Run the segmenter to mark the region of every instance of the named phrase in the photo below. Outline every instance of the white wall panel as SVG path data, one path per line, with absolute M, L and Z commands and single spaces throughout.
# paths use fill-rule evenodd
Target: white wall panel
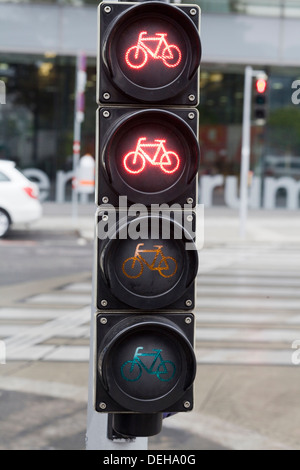
M 47 51 L 53 51 L 60 54 L 69 55 L 76 55 L 79 50 L 83 50 L 89 55 L 96 56 L 97 28 L 97 7 L 78 7 L 47 5 L 26 5 L 0 4 L 0 52 L 11 51 L 9 52 L 43 53 Z
M 201 32 L 203 47 L 203 62 L 224 63 L 296 65 L 300 66 L 300 18 L 261 17 L 248 15 L 212 14 L 202 14 Z M 97 6 L 78 7 L 51 5 L 32 5 L 0 4 L 0 53 L 8 51 L 14 52 L 43 53 L 50 50 L 63 55 L 75 55 L 81 49 L 91 56 L 96 56 L 97 42 Z

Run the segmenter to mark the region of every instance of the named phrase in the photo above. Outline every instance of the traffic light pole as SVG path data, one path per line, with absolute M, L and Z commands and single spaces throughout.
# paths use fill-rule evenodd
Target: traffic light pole
M 240 206 L 239 210 L 240 226 L 240 237 L 243 239 L 246 235 L 246 228 L 248 212 L 249 192 L 249 179 L 250 161 L 251 139 L 251 109 L 252 87 L 252 80 L 254 77 L 259 78 L 267 78 L 265 71 L 254 70 L 250 65 L 245 68 L 244 95 L 243 117 L 242 136 L 241 168 L 240 173 Z
M 251 136 L 250 138 L 251 130 L 251 95 L 253 71 L 252 67 L 248 66 L 245 70 L 244 95 L 243 120 L 242 139 L 241 167 L 240 180 L 240 234 L 241 238 L 244 238 L 246 233 L 246 227 L 248 208 L 248 179 L 250 164 L 250 154 Z
M 90 339 L 90 350 L 89 373 L 88 396 L 87 421 L 86 442 L 86 450 L 112 450 L 116 451 L 147 450 L 148 446 L 148 439 L 146 438 L 122 439 L 112 435 L 112 430 L 111 423 L 108 418 L 110 416 L 106 414 L 101 414 L 95 411 L 94 402 L 94 384 L 96 379 L 95 374 L 94 359 L 95 338 L 96 334 L 95 329 L 95 321 L 96 309 L 92 308 L 91 316 Z M 92 299 L 92 305 L 95 305 L 95 275 L 94 273 Z M 93 251 L 96 253 L 96 249 Z
M 86 450 L 120 450 L 120 443 L 122 446 L 122 450 L 130 451 L 131 450 L 147 450 L 148 446 L 148 439 L 146 438 L 123 439 L 119 438 L 114 438 L 111 420 L 109 420 L 109 415 L 105 414 L 101 414 L 95 411 L 94 400 L 94 385 L 96 380 L 95 365 L 94 367 L 95 357 L 95 339 L 96 335 L 95 326 L 95 320 L 96 310 L 93 305 L 96 305 L 96 272 L 97 268 L 95 262 L 94 274 L 93 272 L 92 301 L 91 323 L 90 330 L 90 350 L 89 373 L 88 396 L 87 419 L 86 444 Z M 94 261 L 97 256 L 97 249 L 95 244 L 94 251 Z M 96 241 L 96 232 L 94 238 Z

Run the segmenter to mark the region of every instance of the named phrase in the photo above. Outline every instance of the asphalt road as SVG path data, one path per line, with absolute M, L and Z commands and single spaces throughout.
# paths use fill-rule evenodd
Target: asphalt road
M 74 231 L 64 232 L 33 230 L 23 231 L 17 230 L 11 232 L 7 238 L 0 240 L 0 258 L 1 262 L 0 275 L 0 286 L 18 284 L 23 282 L 54 278 L 60 276 L 75 274 L 85 272 L 92 272 L 93 258 L 93 246 L 92 242 L 78 237 Z

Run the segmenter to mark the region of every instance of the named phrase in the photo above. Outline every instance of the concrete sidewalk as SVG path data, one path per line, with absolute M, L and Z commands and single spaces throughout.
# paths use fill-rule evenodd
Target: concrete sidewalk
M 263 243 L 300 243 L 300 211 L 274 210 L 270 211 L 264 210 L 249 210 L 246 228 L 246 238 L 241 238 L 239 234 L 240 230 L 239 212 L 225 207 L 213 207 L 211 208 L 204 208 L 204 224 L 198 219 L 199 229 L 196 233 L 201 236 L 201 225 L 204 226 L 204 245 L 235 243 L 240 244 L 260 242 Z M 31 229 L 35 230 L 66 231 L 77 231 L 82 238 L 92 240 L 94 236 L 96 206 L 92 203 L 79 205 L 77 214 L 73 216 L 71 203 L 60 204 L 47 202 L 43 204 L 43 215 L 42 219 L 32 225 Z

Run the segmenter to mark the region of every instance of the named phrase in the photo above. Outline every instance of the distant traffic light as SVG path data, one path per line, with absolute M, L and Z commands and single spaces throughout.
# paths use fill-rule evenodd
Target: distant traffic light
M 255 83 L 254 100 L 254 104 L 253 117 L 254 121 L 258 124 L 264 124 L 266 120 L 267 116 L 267 87 L 268 81 L 264 78 L 257 78 Z
M 261 94 L 265 93 L 267 86 L 267 81 L 265 79 L 259 78 L 261 79 L 257 79 L 256 84 L 256 89 L 259 94 Z

